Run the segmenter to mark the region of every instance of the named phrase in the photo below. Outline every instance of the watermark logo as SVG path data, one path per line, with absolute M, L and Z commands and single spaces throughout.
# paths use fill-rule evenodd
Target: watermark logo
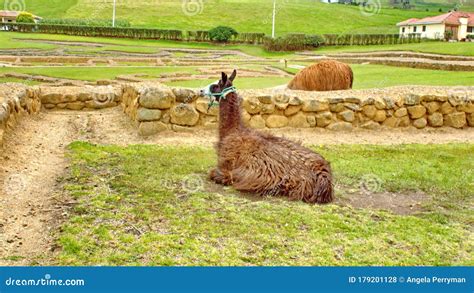
M 368 17 L 378 14 L 381 10 L 382 5 L 381 4 L 380 0 L 369 0 L 367 1 L 362 3 L 359 7 L 361 14 Z
M 95 105 L 100 106 L 105 106 L 110 104 L 114 102 L 115 98 L 115 95 L 112 93 L 93 93 L 92 95 L 92 99 Z
M 25 190 L 27 186 L 27 182 L 26 178 L 27 177 L 22 174 L 11 174 L 5 179 L 4 184 L 4 190 L 7 195 L 11 196 L 15 196 L 19 194 Z
M 24 0 L 5 0 L 4 3 L 4 10 L 11 11 L 26 11 L 26 5 Z
M 204 5 L 203 0 L 182 0 L 182 10 L 185 15 L 190 16 L 195 16 L 202 13 L 204 9 Z
M 366 174 L 361 178 L 359 186 L 361 191 L 362 192 L 366 194 L 374 193 L 383 191 L 382 190 L 383 180 L 374 174 Z
M 163 178 L 160 182 L 161 186 L 168 190 L 181 190 L 187 193 L 193 193 L 198 192 L 204 190 L 204 181 L 200 175 L 196 174 L 190 174 L 178 181 L 174 181 L 169 178 Z

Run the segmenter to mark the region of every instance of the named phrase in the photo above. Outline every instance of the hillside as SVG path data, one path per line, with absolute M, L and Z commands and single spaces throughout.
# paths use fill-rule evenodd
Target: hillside
M 208 29 L 218 25 L 229 25 L 241 32 L 263 32 L 270 34 L 271 30 L 272 0 L 188 0 L 191 4 L 185 6 L 181 0 L 137 0 L 131 1 L 117 0 L 117 18 L 129 20 L 135 26 L 144 27 L 173 28 L 185 30 L 193 30 Z M 436 0 L 418 1 L 416 10 L 404 10 L 387 7 L 388 0 L 374 1 L 374 3 L 382 3 L 379 7 L 375 7 L 370 11 L 361 12 L 360 7 L 335 4 L 330 5 L 321 3 L 317 0 L 278 0 L 277 29 L 277 34 L 284 34 L 294 32 L 317 33 L 397 33 L 395 23 L 413 17 L 422 17 L 439 14 L 438 9 L 442 8 L 444 12 L 455 4 Z M 0 0 L 0 7 L 8 6 L 8 3 L 19 3 L 27 10 L 46 18 L 110 18 L 112 14 L 112 0 Z M 462 10 L 473 10 L 473 4 L 468 4 L 469 0 L 464 2 Z

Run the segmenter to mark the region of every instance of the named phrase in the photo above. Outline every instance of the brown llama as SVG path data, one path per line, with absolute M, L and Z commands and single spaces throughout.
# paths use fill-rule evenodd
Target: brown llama
M 301 200 L 308 203 L 330 203 L 333 199 L 333 192 L 332 177 L 330 165 L 322 156 L 299 144 L 286 139 L 257 131 L 244 126 L 241 119 L 241 99 L 237 94 L 232 84 L 236 74 L 235 69 L 230 78 L 224 72 L 219 83 L 211 84 L 204 93 L 219 103 L 219 140 L 217 144 L 218 162 L 217 168 L 210 171 L 210 179 L 219 184 L 231 185 L 239 191 L 256 193 L 260 195 L 279 195 L 286 196 L 293 200 Z
M 347 64 L 333 60 L 324 60 L 320 62 L 309 66 L 299 72 L 288 85 L 288 89 L 310 91 L 321 91 L 342 90 L 351 89 L 352 87 L 354 78 L 352 69 Z

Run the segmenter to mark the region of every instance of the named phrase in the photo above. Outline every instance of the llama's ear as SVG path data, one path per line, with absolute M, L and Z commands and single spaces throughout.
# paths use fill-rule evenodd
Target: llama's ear
M 226 73 L 222 72 L 221 75 L 221 80 L 223 83 L 224 84 L 226 83 L 228 78 Z
M 233 72 L 229 78 L 229 80 L 233 82 L 237 74 L 237 72 L 234 68 Z

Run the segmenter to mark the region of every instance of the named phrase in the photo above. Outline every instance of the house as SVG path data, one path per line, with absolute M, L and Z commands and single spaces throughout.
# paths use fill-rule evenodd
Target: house
M 0 10 L 0 22 L 3 23 L 12 23 L 16 22 L 16 20 L 17 16 L 21 13 L 20 11 L 16 11 Z M 35 22 L 37 22 L 41 20 L 42 18 L 38 16 L 34 15 L 33 15 Z
M 448 13 L 436 16 L 419 19 L 413 18 L 404 21 L 396 24 L 400 30 L 400 35 L 406 36 L 410 34 L 419 34 L 422 38 L 435 39 L 441 39 L 445 38 L 447 32 L 449 32 L 449 37 L 454 40 L 466 40 L 467 35 L 474 34 L 474 12 L 469 12 L 453 11 Z

